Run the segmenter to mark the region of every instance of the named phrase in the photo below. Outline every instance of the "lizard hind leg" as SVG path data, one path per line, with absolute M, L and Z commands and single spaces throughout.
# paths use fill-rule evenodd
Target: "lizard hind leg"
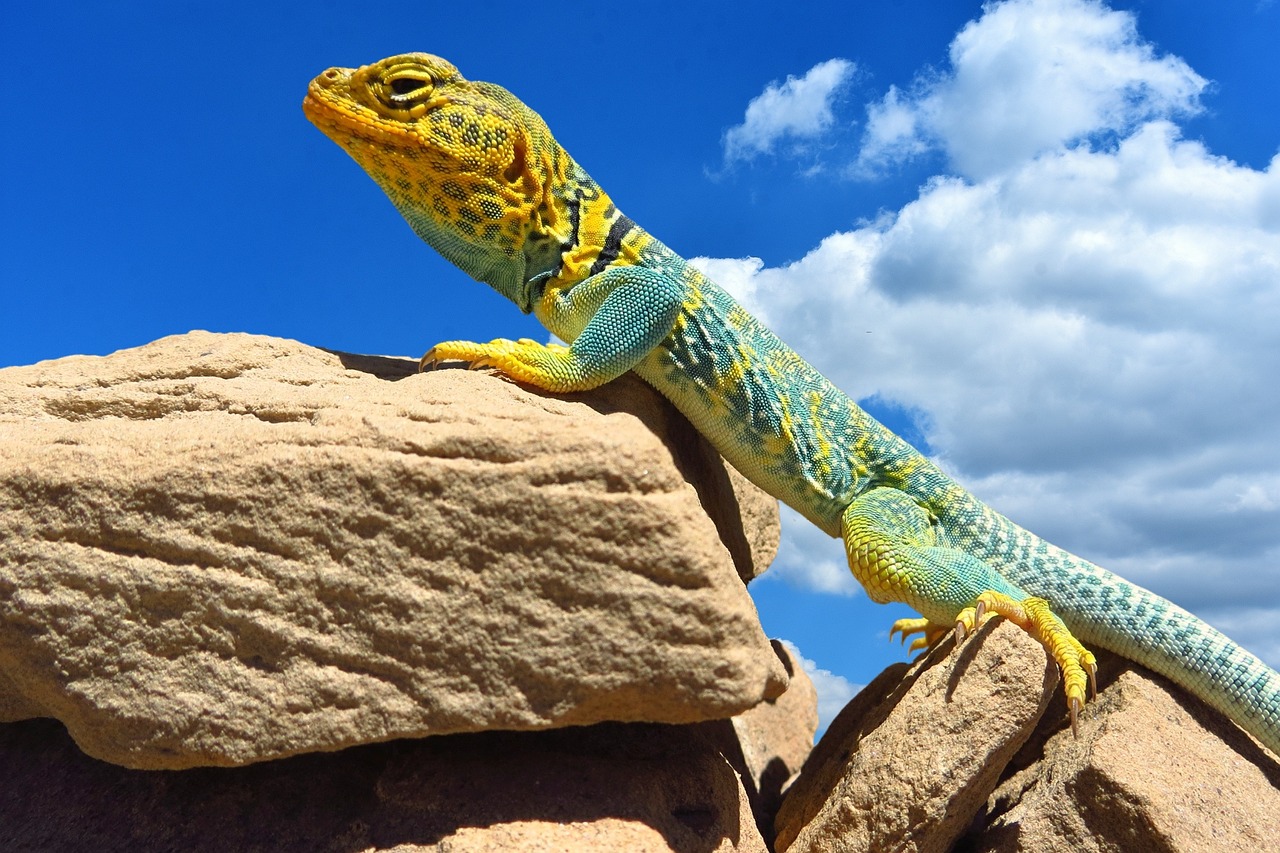
M 965 551 L 939 544 L 942 538 L 936 520 L 916 500 L 900 490 L 884 487 L 871 489 L 851 502 L 842 519 L 842 531 L 851 570 L 875 602 L 902 601 L 924 615 L 922 619 L 899 620 L 890 633 L 924 634 L 912 643 L 911 650 L 926 647 L 942 637 L 945 625 L 953 625 L 959 640 L 996 615 L 1005 616 L 1043 644 L 1061 670 L 1072 726 L 1086 699 L 1086 684 L 1092 684 L 1097 667 L 1093 656 L 1077 641 L 1046 600 L 1028 595 L 1003 577 L 996 569 Z

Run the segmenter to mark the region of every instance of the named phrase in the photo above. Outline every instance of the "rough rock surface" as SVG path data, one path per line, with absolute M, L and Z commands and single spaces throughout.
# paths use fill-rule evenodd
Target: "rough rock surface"
M 774 649 L 785 664 L 790 677 L 790 684 L 786 692 L 728 720 L 715 721 L 703 724 L 704 732 L 739 774 L 763 836 L 771 842 L 774 834 L 773 823 L 784 793 L 798 775 L 812 749 L 818 724 L 818 698 L 815 686 L 799 660 L 784 643 L 774 640 Z
M 732 716 L 784 691 L 787 674 L 766 640 L 741 580 L 766 567 L 777 541 L 776 507 L 733 473 L 670 407 L 636 380 L 557 400 L 483 373 L 449 369 L 415 376 L 414 361 L 330 353 L 285 340 L 194 332 L 105 357 L 76 357 L 0 371 L 0 720 L 54 716 L 89 754 L 138 769 L 231 765 L 400 737 L 490 729 L 532 729 L 616 720 L 679 723 Z
M 806 674 L 784 649 L 793 678 L 788 692 L 735 718 L 682 726 L 610 723 L 542 732 L 464 734 L 372 745 L 233 768 L 198 768 L 180 771 L 129 770 L 84 756 L 56 721 L 33 720 L 0 726 L 0 850 L 50 853 L 65 851 L 362 851 L 379 849 L 448 851 L 764 851 L 767 845 L 751 815 L 762 793 L 800 768 L 816 725 L 816 695 Z
M 1115 656 L 1100 652 L 1100 693 L 1080 717 L 1078 738 L 1069 728 L 1055 670 L 1042 649 L 1014 627 L 998 621 L 953 652 L 950 641 L 917 664 L 892 666 L 857 696 L 828 729 L 786 797 L 777 818 L 777 851 L 1048 851 L 1176 851 L 1270 849 L 1280 837 L 1280 763 L 1233 724 L 1169 682 Z
M 985 819 L 979 821 L 964 849 L 988 851 L 1100 851 L 1131 850 L 1170 851 L 1268 850 L 1280 846 L 1280 763 L 1233 724 L 1168 681 L 1113 655 L 1098 655 L 1105 680 L 1098 698 L 1081 718 L 1078 739 L 1053 715 L 1048 714 L 990 799 Z
M 55 721 L 33 720 L 0 727 L 0 850 L 50 853 L 135 851 L 353 853 L 378 850 L 484 853 L 491 851 L 688 851 L 694 853 L 766 850 L 737 775 L 695 725 L 614 724 L 536 732 L 489 732 L 384 743 L 239 767 L 162 771 L 130 770 L 89 758 L 78 750 Z
M 992 623 L 952 653 L 950 640 L 912 666 L 894 665 L 861 691 L 832 723 L 788 793 L 776 819 L 778 851 L 946 851 L 964 831 L 998 782 L 1002 770 L 1032 733 L 1056 686 L 1057 674 L 1041 647 L 1013 625 Z

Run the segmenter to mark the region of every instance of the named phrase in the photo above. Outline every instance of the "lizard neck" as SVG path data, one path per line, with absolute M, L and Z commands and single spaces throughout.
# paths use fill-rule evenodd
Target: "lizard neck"
M 538 228 L 532 230 L 526 242 L 525 253 L 529 282 L 543 282 L 563 288 L 580 282 L 620 260 L 633 264 L 639 261 L 635 248 L 635 237 L 643 232 L 630 218 L 621 213 L 606 192 L 574 161 L 566 157 L 568 167 L 560 180 L 551 180 L 547 189 Z

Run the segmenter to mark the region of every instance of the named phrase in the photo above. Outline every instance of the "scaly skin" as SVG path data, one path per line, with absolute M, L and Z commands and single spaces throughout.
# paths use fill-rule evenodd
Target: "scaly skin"
M 925 618 L 898 622 L 894 630 L 925 635 L 913 645 L 937 641 L 953 624 L 963 633 L 998 612 L 1043 642 L 1064 673 L 1064 687 L 1073 721 L 1096 665 L 1082 643 L 1103 646 L 1166 675 L 1222 711 L 1280 755 L 1280 675 L 1185 610 L 1031 534 L 989 508 L 865 412 L 744 310 L 732 297 L 621 213 L 606 194 L 556 142 L 540 117 L 500 86 L 466 80 L 445 59 L 410 53 L 357 69 L 331 68 L 313 81 L 303 105 L 306 116 L 365 168 L 421 237 L 471 276 L 492 286 L 570 345 L 562 348 L 529 341 L 445 342 L 428 351 L 422 364 L 455 359 L 493 367 L 521 382 L 558 393 L 590 389 L 632 369 L 673 402 L 737 469 L 833 536 L 843 537 L 852 571 L 876 602 L 905 601 Z

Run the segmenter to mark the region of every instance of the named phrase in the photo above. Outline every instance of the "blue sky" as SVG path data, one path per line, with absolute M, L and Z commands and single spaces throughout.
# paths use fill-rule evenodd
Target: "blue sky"
M 1273 74 L 1280 5 L 1270 0 L 1098 3 L 1081 0 L 1013 0 L 1007 3 L 945 2 L 775 4 L 565 3 L 412 4 L 379 8 L 341 3 L 27 4 L 7 11 L 0 46 L 8 62 L 0 184 L 0 367 L 75 353 L 106 353 L 195 328 L 275 334 L 334 349 L 417 356 L 438 339 L 539 336 L 537 325 L 421 245 L 369 179 L 301 116 L 306 81 L 330 65 L 356 65 L 408 50 L 445 55 L 469 77 L 502 83 L 544 115 L 555 134 L 630 216 L 728 286 L 816 365 L 1018 522 L 1199 612 L 1272 663 L 1280 660 L 1280 214 L 1280 89 Z M 752 588 L 768 631 L 794 642 L 814 666 L 830 703 L 903 654 L 885 635 L 902 610 L 871 605 L 847 576 L 838 544 L 788 517 L 779 565 Z

